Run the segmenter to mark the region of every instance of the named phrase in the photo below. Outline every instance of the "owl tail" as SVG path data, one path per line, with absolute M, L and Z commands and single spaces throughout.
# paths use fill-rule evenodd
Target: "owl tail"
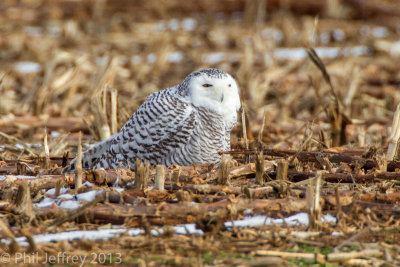
M 82 168 L 85 169 L 92 169 L 95 164 L 96 161 L 105 153 L 106 153 L 109 148 L 114 137 L 114 136 L 111 137 L 94 145 L 89 149 L 83 153 L 82 154 Z M 75 171 L 76 162 L 76 158 L 71 161 L 69 165 L 68 165 L 63 169 L 62 173 L 71 173 Z

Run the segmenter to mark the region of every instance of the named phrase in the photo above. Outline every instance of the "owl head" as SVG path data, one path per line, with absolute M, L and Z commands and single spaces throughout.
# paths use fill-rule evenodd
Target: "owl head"
M 189 98 L 192 104 L 197 107 L 203 107 L 225 116 L 229 116 L 233 114 L 236 116 L 236 112 L 240 107 L 240 99 L 238 86 L 234 78 L 224 71 L 214 68 L 207 68 L 198 70 L 188 75 L 178 87 L 178 90 L 184 91 Z

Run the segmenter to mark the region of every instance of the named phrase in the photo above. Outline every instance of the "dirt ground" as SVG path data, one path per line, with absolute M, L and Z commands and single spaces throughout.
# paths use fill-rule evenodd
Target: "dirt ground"
M 139 266 L 400 266 L 400 164 L 397 154 L 400 131 L 400 2 L 396 0 L 328 0 L 324 1 L 264 0 L 179 1 L 99 0 L 43 0 L 35 1 L 6 0 L 0 2 L 0 264 L 40 266 L 90 266 L 94 265 Z M 85 171 L 77 174 L 61 174 L 62 168 L 77 155 L 80 145 L 83 151 L 93 144 L 117 132 L 149 94 L 178 83 L 191 72 L 203 67 L 217 67 L 231 74 L 239 84 L 242 103 L 238 124 L 231 133 L 232 151 L 224 151 L 224 163 L 217 167 L 210 164 L 193 166 L 171 166 L 162 173 L 154 167 L 136 161 L 136 173 L 126 169 Z M 164 190 L 156 189 L 155 180 L 165 178 Z

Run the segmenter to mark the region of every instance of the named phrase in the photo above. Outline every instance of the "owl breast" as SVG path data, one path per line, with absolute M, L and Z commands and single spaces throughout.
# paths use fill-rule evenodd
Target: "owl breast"
M 219 163 L 221 158 L 218 152 L 230 149 L 230 128 L 228 132 L 227 130 L 222 116 L 216 113 L 210 111 L 204 108 L 196 108 L 195 111 L 197 124 L 193 131 L 186 144 L 167 157 L 165 163 L 167 166 L 172 164 L 185 165 L 209 163 Z

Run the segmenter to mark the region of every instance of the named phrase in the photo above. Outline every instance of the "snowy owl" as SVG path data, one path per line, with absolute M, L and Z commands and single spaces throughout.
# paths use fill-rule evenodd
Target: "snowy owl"
M 110 169 L 121 167 L 133 169 L 136 157 L 148 161 L 153 165 L 161 164 L 168 166 L 174 164 L 185 166 L 194 164 L 213 163 L 218 164 L 222 158 L 218 151 L 230 150 L 230 132 L 237 123 L 237 112 L 240 107 L 239 89 L 235 79 L 228 74 L 218 69 L 208 68 L 196 71 L 187 76 L 180 84 L 151 94 L 124 125 L 119 132 L 108 139 L 98 143 L 82 154 L 82 165 L 84 169 L 95 169 L 99 168 Z M 62 172 L 72 172 L 75 168 L 75 158 Z

